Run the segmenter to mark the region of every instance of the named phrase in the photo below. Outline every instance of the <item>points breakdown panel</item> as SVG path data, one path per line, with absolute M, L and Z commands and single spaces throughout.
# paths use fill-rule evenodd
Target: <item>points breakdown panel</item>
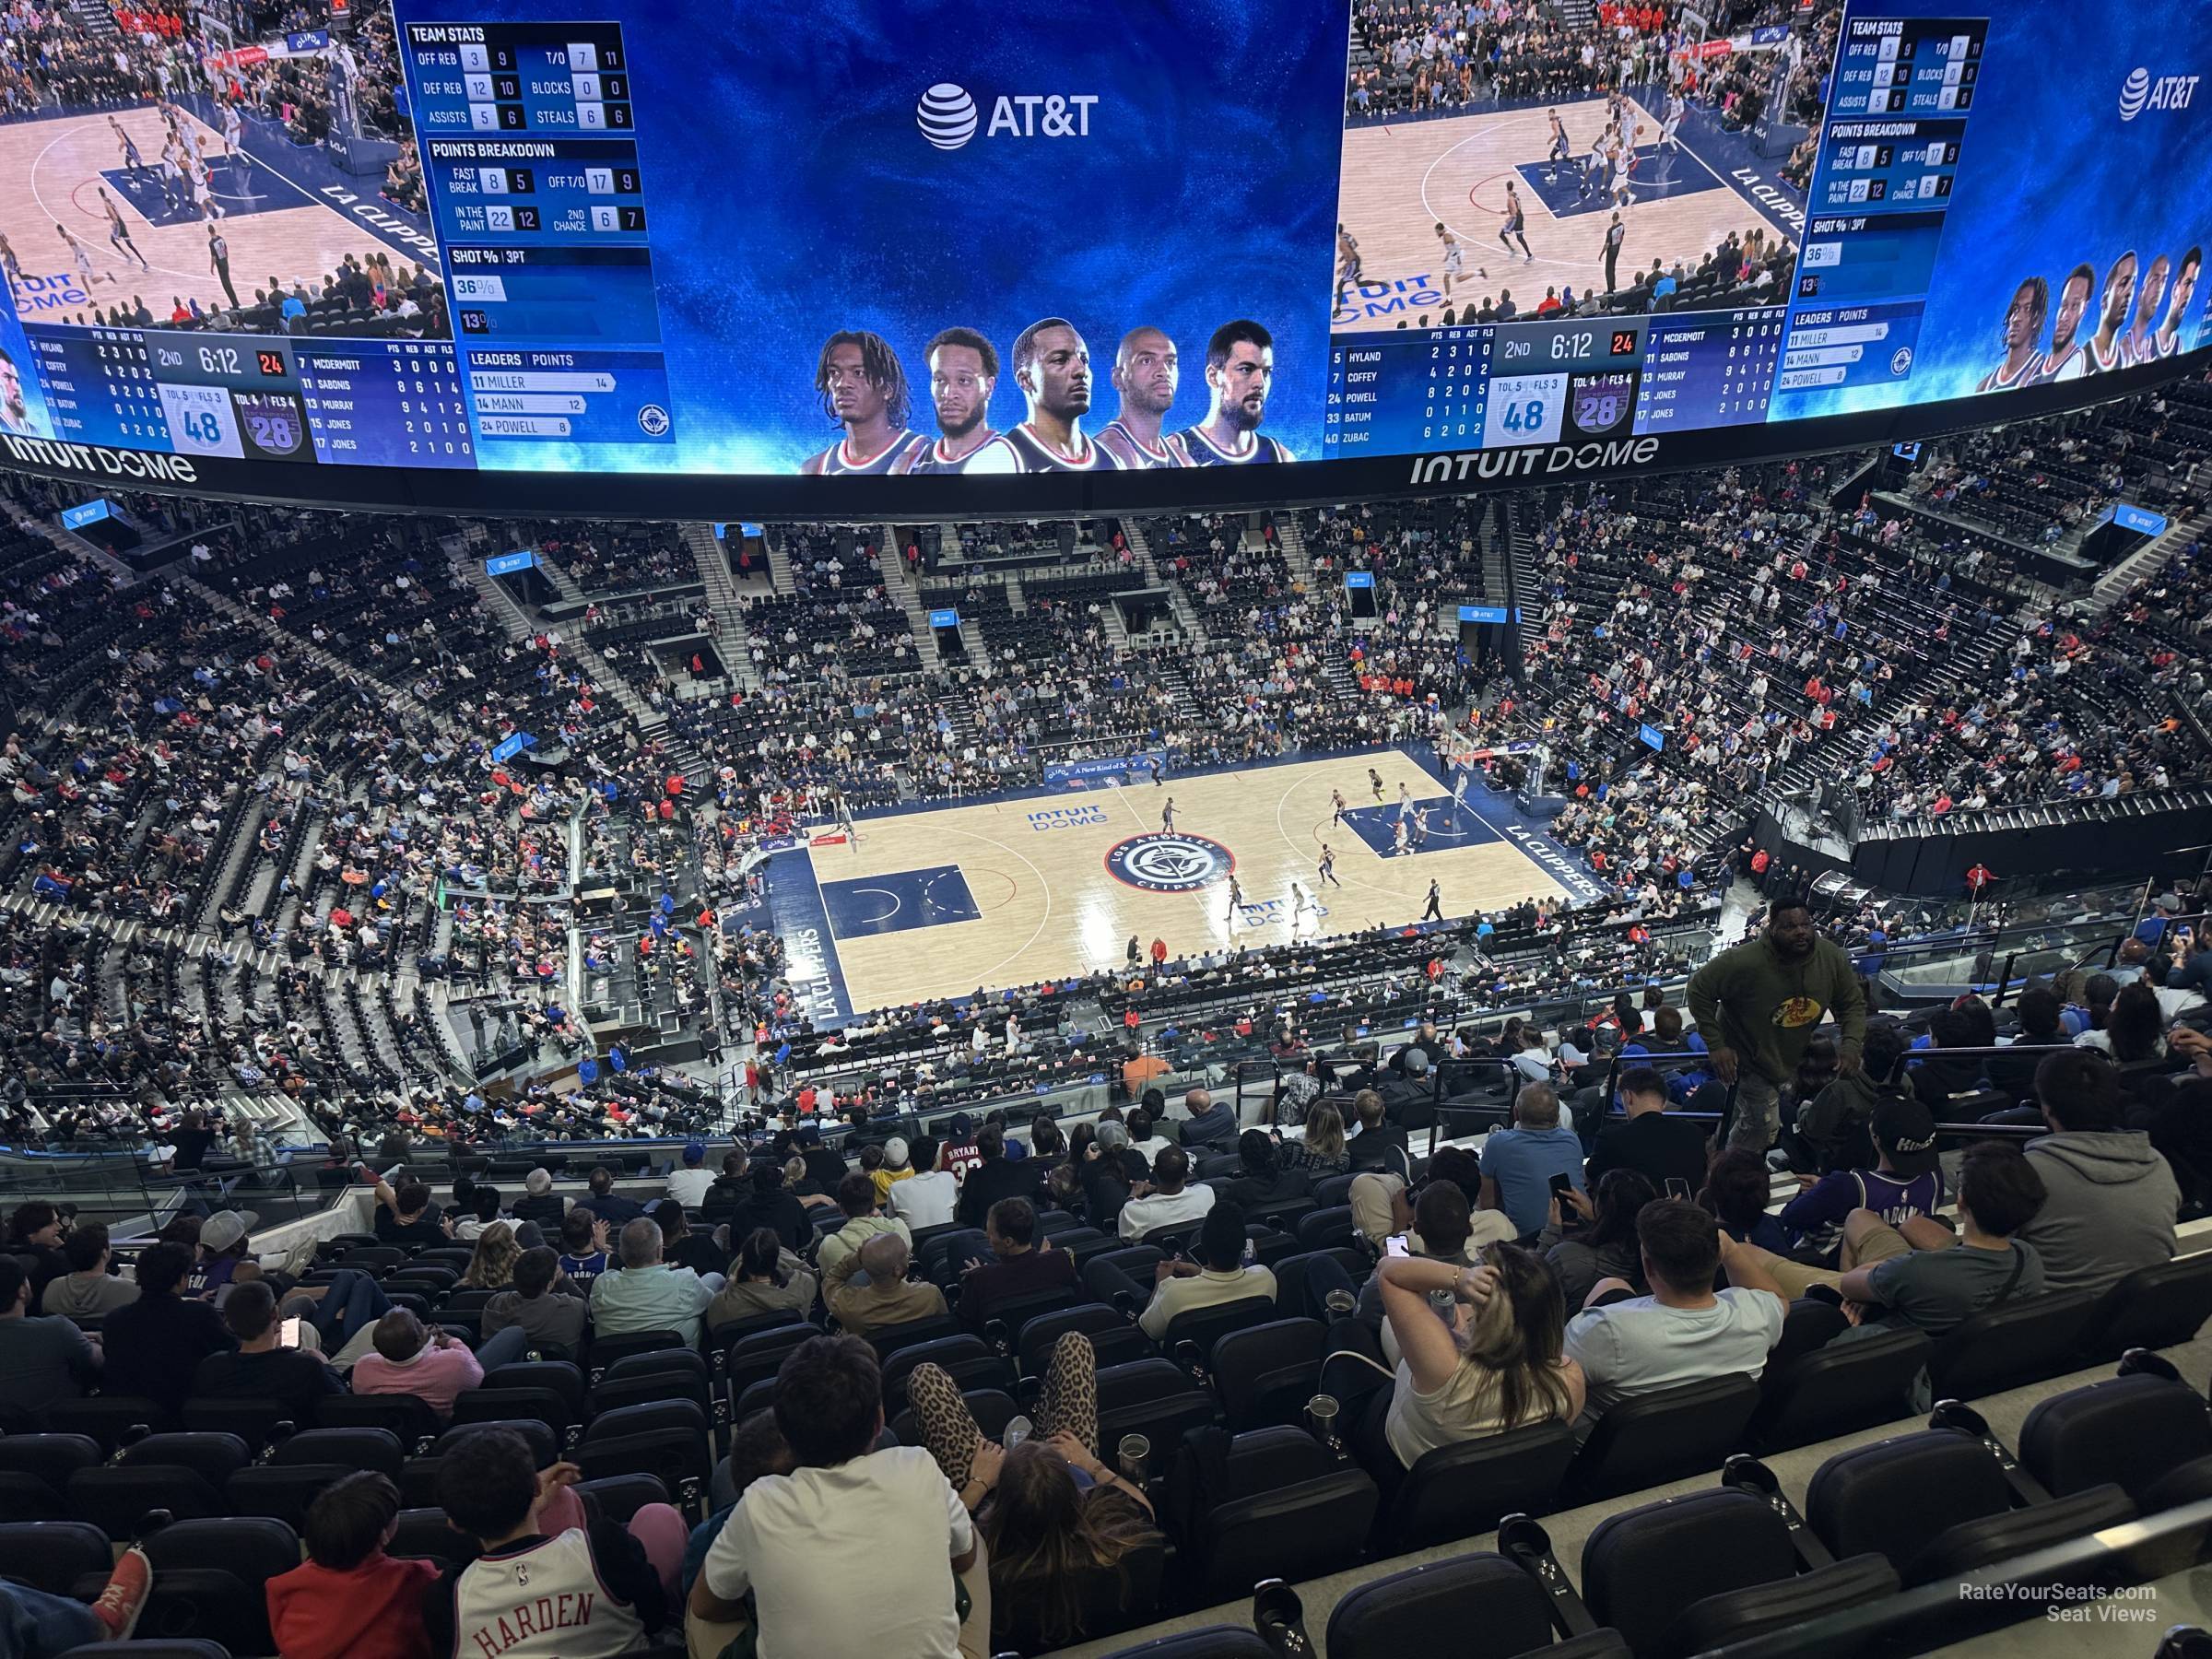
M 676 435 L 655 293 L 643 171 L 639 162 L 628 50 L 619 24 L 570 22 L 500 25 L 420 22 L 405 27 L 405 50 L 433 217 L 446 251 L 463 383 L 486 465 L 533 465 L 526 453 L 551 443 L 674 443 Z

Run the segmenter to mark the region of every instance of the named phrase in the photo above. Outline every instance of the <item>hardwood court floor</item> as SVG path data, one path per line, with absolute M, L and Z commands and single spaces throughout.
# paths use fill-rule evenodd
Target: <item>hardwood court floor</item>
M 122 150 L 103 113 L 0 125 L 0 232 L 6 232 L 28 278 L 76 275 L 73 256 L 53 226 L 65 224 L 89 250 L 94 274 L 89 302 L 43 310 L 29 299 L 21 308 L 27 320 L 72 321 L 84 309 L 142 298 L 163 324 L 179 298 L 195 297 L 204 308 L 227 304 L 207 253 L 207 221 L 162 210 L 157 224 L 142 209 L 142 201 L 161 206 L 158 188 L 137 196 L 102 175 L 123 171 Z M 393 250 L 344 215 L 258 164 L 233 167 L 221 161 L 220 134 L 186 113 L 184 126 L 199 132 L 213 160 L 212 192 L 227 216 L 217 223 L 229 248 L 232 280 L 246 303 L 274 277 L 284 283 L 309 282 L 312 292 L 346 253 Z M 154 108 L 114 112 L 149 169 L 158 163 L 167 129 Z M 103 184 L 118 206 L 148 270 L 109 242 L 109 225 L 96 193 Z M 372 199 L 379 179 L 367 179 L 361 194 Z
M 1549 287 L 1604 288 L 1603 243 L 1612 207 L 1595 195 L 1583 204 L 1563 169 L 1553 185 L 1542 182 L 1550 139 L 1545 107 L 1347 129 L 1342 137 L 1339 218 L 1359 243 L 1369 297 L 1388 301 L 1391 285 L 1426 276 L 1430 291 L 1440 291 L 1444 250 L 1433 226 L 1446 223 L 1464 248 L 1464 269 L 1450 296 L 1455 307 L 1509 289 L 1525 319 Z M 1655 257 L 1693 265 L 1732 230 L 1742 234 L 1765 221 L 1743 196 L 1688 149 L 1656 154 L 1659 119 L 1645 104 L 1630 100 L 1644 130 L 1618 268 L 1621 285 Z M 1602 99 L 1559 104 L 1577 167 L 1606 124 L 1606 103 Z M 1506 179 L 1514 177 L 1534 262 L 1522 259 L 1517 241 L 1510 258 L 1499 241 Z M 1389 329 L 1418 319 L 1401 311 L 1368 315 L 1337 316 L 1335 330 Z M 1435 324 L 1443 306 L 1422 304 Z
M 1146 950 L 1158 936 L 1178 956 L 1292 937 L 1294 882 L 1313 895 L 1317 857 L 1324 839 L 1337 853 L 1336 879 L 1321 896 L 1326 913 L 1299 920 L 1300 937 L 1407 923 L 1419 916 L 1432 878 L 1447 917 L 1559 892 L 1559 883 L 1471 805 L 1453 811 L 1448 785 L 1401 753 L 1389 751 L 1148 783 L 863 820 L 859 845 L 816 846 L 809 855 L 851 1006 L 858 1010 L 1120 965 L 1132 935 Z M 1425 850 L 1399 856 L 1390 852 L 1400 782 L 1431 815 Z M 1341 789 L 1353 810 L 1344 828 L 1332 827 L 1331 789 Z M 1228 912 L 1231 868 L 1245 902 L 1233 922 Z M 1176 835 L 1160 835 L 1161 808 L 1174 799 Z M 1367 775 L 1371 764 L 1383 776 L 1383 804 L 1377 806 Z

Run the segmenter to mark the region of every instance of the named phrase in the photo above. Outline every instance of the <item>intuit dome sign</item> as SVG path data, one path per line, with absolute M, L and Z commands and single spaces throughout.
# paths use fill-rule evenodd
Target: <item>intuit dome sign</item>
M 0 444 L 11 461 L 53 471 L 186 485 L 201 482 L 192 459 L 181 454 L 144 453 L 89 444 L 9 434 L 0 437 Z
M 1660 453 L 1660 439 L 1648 437 L 1512 449 L 1483 450 L 1415 458 L 1408 482 L 1417 486 L 1542 477 L 1651 465 Z

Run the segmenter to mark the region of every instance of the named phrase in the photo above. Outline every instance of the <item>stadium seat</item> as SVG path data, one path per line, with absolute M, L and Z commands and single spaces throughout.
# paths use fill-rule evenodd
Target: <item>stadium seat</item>
M 668 1490 L 656 1475 L 634 1473 L 578 1481 L 574 1488 L 580 1499 L 590 1500 L 605 1518 L 625 1525 L 647 1503 L 665 1503 L 670 1501 Z
M 1315 1210 L 1299 1218 L 1293 1233 L 1300 1252 L 1331 1251 L 1341 1248 L 1357 1249 L 1360 1241 L 1349 1205 Z
M 594 1386 L 616 1361 L 629 1355 L 672 1348 L 681 1349 L 687 1346 L 678 1333 L 665 1329 L 606 1335 L 594 1335 L 591 1339 L 586 1380 Z
M 504 1418 L 484 1422 L 457 1425 L 445 1430 L 432 1445 L 431 1457 L 441 1456 L 459 1438 L 485 1428 L 499 1428 L 520 1434 L 531 1446 L 538 1467 L 543 1469 L 558 1460 L 559 1451 L 559 1437 L 547 1424 L 532 1418 Z
M 229 1399 L 194 1399 L 184 1402 L 179 1416 L 186 1431 L 229 1433 L 236 1436 L 256 1455 L 268 1447 L 277 1438 L 280 1426 L 289 1421 L 295 1430 L 308 1427 L 293 1420 L 297 1414 L 290 1408 L 274 1400 Z
M 620 1476 L 649 1475 L 657 1478 L 692 1525 L 704 1519 L 705 1494 L 713 1470 L 704 1430 L 683 1427 L 655 1427 L 638 1431 L 585 1438 L 574 1455 L 587 1483 Z
M 51 1431 L 85 1434 L 98 1442 L 103 1455 L 112 1455 L 135 1429 L 157 1432 L 175 1428 L 173 1416 L 152 1400 L 140 1396 L 102 1394 L 57 1404 L 47 1412 L 47 1426 Z
M 1582 1594 L 1593 1617 L 1618 1630 L 1639 1659 L 1676 1659 L 1802 1622 L 1892 1593 L 1898 1588 L 1897 1575 L 1879 1556 L 1869 1554 L 1817 1567 L 1803 1574 L 1786 1520 L 1771 1506 L 1739 1490 L 1698 1491 L 1608 1516 L 1588 1535 L 1582 1557 Z
M 1235 1436 L 1226 1452 L 1223 1491 L 1218 1495 L 1191 1488 L 1196 1477 L 1189 1449 L 1177 1463 L 1166 1508 L 1183 1525 L 1176 1539 L 1185 1596 L 1193 1605 L 1206 1606 L 1245 1593 L 1262 1579 L 1275 1577 L 1293 1583 L 1348 1565 L 1356 1559 L 1379 1502 L 1379 1489 L 1362 1468 L 1337 1462 L 1301 1430 L 1278 1426 Z
M 2135 1270 L 2122 1278 L 2100 1298 L 2080 1339 L 2081 1350 L 2091 1359 L 2115 1359 L 2133 1348 L 2158 1349 L 2178 1347 L 2193 1339 L 2212 1315 L 2212 1252 L 2183 1256 Z
M 1262 1295 L 1192 1309 L 1169 1321 L 1159 1340 L 1160 1349 L 1172 1357 L 1184 1343 L 1193 1345 L 1204 1364 L 1209 1364 L 1218 1342 L 1226 1335 L 1274 1321 L 1277 1308 L 1273 1297 Z
M 235 1659 L 229 1649 L 218 1641 L 184 1638 L 163 1640 L 138 1636 L 128 1641 L 94 1643 L 69 1648 L 62 1659 Z
M 566 1447 L 572 1444 L 582 1424 L 561 1394 L 550 1389 L 532 1386 L 484 1386 L 458 1394 L 449 1422 L 453 1426 L 524 1418 L 543 1423 Z
M 1551 1511 L 1577 1449 L 1570 1424 L 1553 1422 L 1458 1442 L 1425 1453 L 1396 1483 L 1378 1524 L 1378 1553 L 1394 1555 L 1481 1535 L 1495 1529 L 1505 1516 L 1517 1512 L 1539 1516 Z
M 1787 1450 L 1890 1422 L 1910 1414 L 1912 1390 L 1933 1348 L 1925 1334 L 1910 1326 L 1853 1335 L 1837 1340 L 1787 1366 L 1771 1366 L 1759 1382 L 1760 1401 L 1746 1433 L 1748 1443 L 1761 1453 Z
M 1100 1455 L 1111 1460 L 1124 1435 L 1143 1434 L 1150 1443 L 1149 1466 L 1154 1475 L 1165 1469 L 1187 1430 L 1211 1424 L 1216 1418 L 1213 1396 L 1197 1387 L 1186 1372 L 1167 1359 L 1151 1358 L 1101 1369 L 1098 1374 Z
M 412 1454 L 426 1452 L 444 1428 L 435 1413 L 421 1398 L 411 1394 L 339 1394 L 326 1397 L 317 1405 L 317 1423 L 327 1428 L 380 1428 L 394 1434 L 405 1451 Z
M 773 1379 L 790 1352 L 808 1339 L 823 1334 L 820 1328 L 806 1324 L 784 1323 L 747 1334 L 725 1346 L 722 1368 L 724 1392 L 735 1405 L 749 1387 L 763 1379 Z
M 1838 1557 L 1871 1552 L 1886 1556 L 1907 1585 L 1928 1583 L 2135 1517 L 2135 1507 L 2119 1486 L 2102 1485 L 2016 1511 L 2006 1472 L 1984 1444 L 1951 1429 L 1923 1430 L 1835 1454 L 1819 1466 L 1809 1485 L 1806 1510 L 1808 1527 Z
M 1023 1408 L 1011 1394 L 997 1389 L 981 1389 L 964 1392 L 962 1399 L 984 1437 L 994 1441 L 1002 1439 L 1006 1427 Z M 890 1420 L 888 1427 L 900 1444 L 918 1447 L 924 1443 L 916 1414 L 910 1406 Z
M 2077 1368 L 2079 1343 L 2097 1305 L 2095 1297 L 2083 1290 L 2018 1299 L 1967 1319 L 1936 1343 L 1926 1364 L 1935 1398 L 1969 1400 L 2036 1382 Z
M 81 1578 L 95 1572 L 104 1575 L 112 1568 L 112 1544 L 101 1529 L 83 1522 L 57 1519 L 46 1521 L 0 1524 L 0 1573 L 52 1594 L 67 1595 Z
M 299 1538 L 289 1525 L 266 1518 L 180 1519 L 154 1532 L 144 1544 L 154 1571 L 154 1588 L 139 1627 L 139 1636 L 218 1641 L 239 1659 L 276 1653 L 267 1621 L 265 1586 L 268 1580 L 298 1566 L 301 1559 Z
M 2189 1476 L 2191 1465 L 2212 1458 L 2212 1419 L 2204 1398 L 2185 1383 L 2152 1375 L 2124 1375 L 2043 1399 L 2030 1411 L 2019 1434 L 2019 1462 L 2054 1497 L 2066 1497 L 2109 1483 L 2120 1486 L 2145 1513 L 2212 1492 L 2212 1461 Z
M 905 1408 L 907 1381 L 915 1368 L 926 1362 L 943 1367 L 959 1388 L 1011 1390 L 1015 1382 L 1013 1364 L 979 1335 L 966 1334 L 900 1348 L 885 1359 L 881 1371 L 885 1411 L 893 1417 Z
M 1561 1506 L 1591 1503 L 1718 1469 L 1729 1453 L 1741 1443 L 1744 1430 L 1759 1401 L 1759 1384 L 1749 1375 L 1739 1373 L 1695 1382 L 1628 1398 L 1606 1408 L 1583 1443 L 1562 1485 Z
M 305 1430 L 285 1441 L 271 1455 L 268 1465 L 279 1467 L 310 1463 L 335 1463 L 352 1469 L 374 1471 L 396 1477 L 406 1452 L 400 1440 L 388 1430 L 376 1428 L 325 1428 Z
M 450 1527 L 442 1508 L 427 1507 L 403 1509 L 396 1518 L 396 1533 L 386 1552 L 394 1557 L 424 1559 L 435 1561 L 442 1568 L 466 1564 L 481 1552 L 475 1539 Z
M 1355 1287 L 1364 1284 L 1373 1266 L 1363 1254 L 1347 1245 L 1333 1249 L 1317 1251 L 1301 1250 L 1271 1265 L 1277 1284 L 1277 1308 L 1286 1315 L 1306 1315 L 1314 1312 L 1308 1286 L 1308 1276 L 1317 1263 L 1326 1259 L 1339 1265 Z
M 748 1337 L 771 1331 L 799 1326 L 803 1324 L 797 1312 L 786 1310 L 734 1322 L 705 1331 L 702 1335 L 701 1348 L 708 1359 L 712 1375 L 718 1381 L 725 1372 L 727 1354 L 732 1347 Z M 809 1326 L 805 1334 L 815 1334 Z
M 1060 1335 L 1068 1331 L 1079 1331 L 1090 1340 L 1098 1367 L 1101 1368 L 1148 1356 L 1156 1352 L 1149 1339 L 1118 1311 L 1103 1303 L 1089 1300 L 1055 1313 L 1041 1314 L 1024 1324 L 1017 1344 L 1017 1370 L 1023 1376 L 1041 1375 Z
M 164 1511 L 178 1521 L 221 1516 L 228 1512 L 220 1488 L 229 1470 L 212 1478 L 201 1469 L 184 1465 L 145 1463 L 132 1466 L 112 1465 L 79 1470 L 70 1477 L 66 1496 L 68 1514 L 100 1525 L 119 1544 L 135 1539 L 147 1515 Z
M 1549 1659 L 1627 1659 L 1630 1651 L 1617 1631 L 1606 1629 L 1556 1645 L 1549 1598 L 1521 1566 L 1497 1554 L 1480 1553 L 1430 1562 L 1365 1582 L 1349 1590 L 1330 1612 L 1324 1647 L 1331 1659 L 1407 1659 L 1408 1655 L 1448 1653 L 1464 1659 L 1513 1659 L 1540 1653 Z
M 1114 1651 L 1104 1659 L 1277 1659 L 1276 1651 L 1251 1629 L 1239 1626 L 1218 1625 L 1173 1634 Z
M 10 1520 L 33 1521 L 53 1517 L 19 1512 L 22 1506 L 35 1502 L 35 1488 L 43 1488 L 59 1505 L 73 1474 L 97 1466 L 103 1458 L 99 1443 L 87 1435 L 69 1433 L 21 1433 L 0 1436 L 0 1476 L 10 1477 L 6 1485 L 0 1485 L 0 1514 Z
M 1316 1389 L 1327 1333 L 1318 1320 L 1296 1318 L 1272 1320 L 1229 1332 L 1215 1340 L 1209 1369 L 1226 1425 L 1232 1432 L 1276 1423 L 1295 1424 Z
M 234 1515 L 269 1518 L 281 1521 L 297 1531 L 303 1530 L 307 1510 L 324 1490 L 354 1471 L 347 1465 L 335 1463 L 299 1463 L 288 1465 L 258 1465 L 239 1470 L 224 1484 L 223 1492 L 229 1509 Z

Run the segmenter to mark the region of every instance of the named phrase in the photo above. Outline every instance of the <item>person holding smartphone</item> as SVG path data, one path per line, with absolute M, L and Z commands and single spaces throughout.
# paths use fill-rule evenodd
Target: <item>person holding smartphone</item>
M 1583 1148 L 1577 1135 L 1561 1124 L 1559 1096 L 1553 1085 L 1532 1083 L 1522 1088 L 1513 1103 L 1513 1127 L 1490 1134 L 1482 1148 L 1480 1202 L 1482 1208 L 1505 1212 L 1521 1241 L 1533 1241 L 1545 1226 L 1556 1177 L 1578 1191 L 1584 1187 Z
M 1643 1175 L 1653 1188 L 1665 1192 L 1670 1182 L 1680 1182 L 1684 1198 L 1701 1185 L 1711 1153 L 1703 1126 L 1668 1114 L 1669 1098 L 1663 1075 L 1654 1068 L 1641 1066 L 1623 1073 L 1617 1087 L 1617 1098 L 1627 1117 L 1608 1124 L 1599 1132 L 1586 1166 L 1586 1180 L 1594 1188 L 1610 1170 L 1631 1169 Z

